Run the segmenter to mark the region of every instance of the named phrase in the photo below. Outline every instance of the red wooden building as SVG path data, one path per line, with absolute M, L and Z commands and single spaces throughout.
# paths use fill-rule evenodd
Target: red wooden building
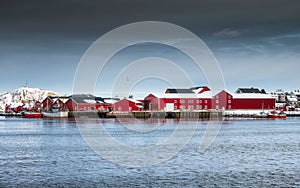
M 46 97 L 42 102 L 42 110 L 44 111 L 48 111 L 52 108 L 53 104 L 53 101 L 51 97 Z
M 45 111 L 49 111 L 52 107 L 56 107 L 57 109 L 57 107 L 62 110 L 65 110 L 66 108 L 66 106 L 65 102 L 70 98 L 68 97 L 63 96 L 61 97 L 49 97 L 49 96 L 43 100 L 41 104 L 42 110 Z
M 272 96 L 267 94 L 265 90 L 264 89 L 258 90 L 260 89 L 256 88 L 250 87 L 252 88 L 238 88 L 236 92 L 233 94 L 232 109 L 275 109 L 276 100 L 277 99 Z
M 69 100 L 65 103 L 66 107 L 69 111 L 96 111 L 100 109 L 101 109 L 101 104 L 104 102 L 100 100 L 102 99 L 89 94 L 81 94 L 79 96 L 78 94 L 70 96 Z
M 126 112 L 139 111 L 143 109 L 143 105 L 141 101 L 137 101 L 130 99 L 123 99 L 113 104 L 113 110 L 119 112 Z

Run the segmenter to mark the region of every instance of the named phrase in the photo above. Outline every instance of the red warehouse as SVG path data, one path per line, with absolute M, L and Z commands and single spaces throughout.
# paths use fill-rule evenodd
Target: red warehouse
M 142 102 L 133 100 L 131 99 L 123 99 L 113 104 L 113 110 L 119 112 L 124 112 L 139 111 L 143 109 L 143 107 Z
M 186 110 L 190 111 L 195 110 L 213 110 L 215 109 L 220 110 L 243 109 L 271 109 L 275 108 L 275 98 L 267 94 L 266 94 L 265 90 L 259 90 L 255 88 L 239 88 L 237 92 L 232 95 L 227 92 L 223 90 L 214 95 L 212 93 L 208 87 L 205 86 L 201 87 L 196 87 L 188 89 L 167 89 L 164 95 L 159 97 L 153 94 L 149 94 L 144 100 L 146 110 L 163 110 L 167 111 L 182 110 Z

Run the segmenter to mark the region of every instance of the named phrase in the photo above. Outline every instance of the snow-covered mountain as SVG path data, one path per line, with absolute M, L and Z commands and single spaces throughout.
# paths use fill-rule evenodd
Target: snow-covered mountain
M 48 96 L 59 96 L 59 94 L 55 92 L 49 90 L 45 90 L 37 88 L 21 87 L 12 92 L 8 92 L 1 94 L 0 95 L 0 111 L 4 110 L 6 105 L 11 105 L 11 107 L 14 107 L 19 106 L 24 104 L 27 105 L 31 102 L 34 101 L 41 101 L 47 97 Z

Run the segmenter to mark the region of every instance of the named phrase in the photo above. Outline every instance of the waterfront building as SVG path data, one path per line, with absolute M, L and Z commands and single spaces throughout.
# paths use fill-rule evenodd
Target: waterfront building
M 121 100 L 114 103 L 113 106 L 113 110 L 119 112 L 126 112 L 139 111 L 143 110 L 144 106 L 143 107 L 143 102 L 131 99 L 127 99 L 125 98 Z
M 219 91 L 214 94 L 212 92 L 209 88 L 204 86 L 187 89 L 167 89 L 165 93 L 161 96 L 152 93 L 145 97 L 144 102 L 145 110 L 150 110 L 161 111 L 159 110 L 170 111 L 179 110 L 183 111 L 204 110 L 233 110 L 242 109 L 246 110 L 259 109 L 275 109 L 275 98 L 267 94 L 264 89 L 260 90 L 256 88 L 239 88 L 233 95 L 223 90 Z

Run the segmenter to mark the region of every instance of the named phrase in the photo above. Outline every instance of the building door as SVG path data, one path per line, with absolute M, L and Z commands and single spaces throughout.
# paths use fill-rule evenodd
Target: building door
M 153 104 L 151 102 L 149 105 L 149 110 L 153 110 Z

